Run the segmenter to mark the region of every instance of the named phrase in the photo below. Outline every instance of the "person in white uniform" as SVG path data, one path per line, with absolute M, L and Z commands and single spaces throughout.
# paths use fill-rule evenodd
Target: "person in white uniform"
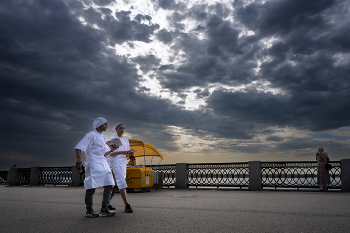
M 124 123 L 118 123 L 113 126 L 113 131 L 117 133 L 117 134 L 108 139 L 111 140 L 115 138 L 119 138 L 123 145 L 116 149 L 117 150 L 110 155 L 112 156 L 107 156 L 110 165 L 115 177 L 117 184 L 113 188 L 111 199 L 119 188 L 122 199 L 125 205 L 124 213 L 132 213 L 133 211 L 129 203 L 128 202 L 126 189 L 127 187 L 126 179 L 126 175 L 127 157 L 133 156 L 133 152 L 130 152 L 130 147 L 128 139 L 123 136 L 125 129 Z M 107 207 L 111 210 L 116 209 L 110 205 Z
M 108 128 L 108 121 L 102 117 L 97 117 L 93 123 L 93 128 L 94 130 L 86 134 L 84 138 L 76 145 L 75 150 L 77 162 L 76 163 L 76 168 L 80 171 L 85 168 L 84 187 L 86 191 L 85 195 L 86 213 L 85 217 L 98 217 L 99 215 L 93 209 L 93 197 L 96 188 L 103 186 L 104 190 L 101 210 L 100 215 L 103 216 L 113 216 L 116 214 L 108 209 L 109 202 L 112 191 L 112 187 L 115 185 L 111 169 L 110 168 L 106 157 L 113 152 L 106 144 L 106 137 L 102 134 Z M 82 163 L 81 156 L 83 152 L 86 157 L 86 162 Z

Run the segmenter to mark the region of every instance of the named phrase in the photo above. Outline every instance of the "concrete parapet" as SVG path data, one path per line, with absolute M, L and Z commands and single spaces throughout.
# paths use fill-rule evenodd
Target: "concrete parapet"
M 32 186 L 38 186 L 40 182 L 40 171 L 39 167 L 31 167 L 30 180 L 30 181 L 29 185 Z
M 261 162 L 259 161 L 249 161 L 249 187 L 248 185 L 249 190 L 262 190 L 262 181 L 261 166 Z
M 176 179 L 175 188 L 188 188 L 188 180 L 187 167 L 187 163 L 177 163 L 176 166 Z
M 340 160 L 341 168 L 341 181 L 342 191 L 350 191 L 350 159 L 342 159 Z
M 18 177 L 18 170 L 20 169 L 16 168 L 11 168 L 8 173 L 7 184 L 7 185 L 12 186 L 16 186 L 18 183 L 19 182 Z

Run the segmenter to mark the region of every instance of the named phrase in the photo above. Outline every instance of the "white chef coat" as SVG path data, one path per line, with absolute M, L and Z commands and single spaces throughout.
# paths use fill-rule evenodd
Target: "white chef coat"
M 107 160 L 104 155 L 109 149 L 106 143 L 106 137 L 102 133 L 98 133 L 96 130 L 88 133 L 85 136 L 76 146 L 75 149 L 81 150 L 86 156 L 86 162 L 84 162 L 85 169 L 86 173 L 85 172 L 84 188 L 87 189 L 97 188 L 103 186 L 111 185 L 115 186 L 112 173 Z
M 120 154 L 116 156 L 107 156 L 108 161 L 115 176 L 118 188 L 121 189 L 127 188 L 127 185 L 125 180 L 126 178 L 126 168 L 127 162 L 126 155 L 122 154 Z M 124 137 L 118 137 L 118 135 L 116 135 L 109 138 L 109 141 L 115 138 L 119 138 L 121 141 L 123 145 L 118 147 L 115 151 L 129 151 L 130 149 L 129 140 Z

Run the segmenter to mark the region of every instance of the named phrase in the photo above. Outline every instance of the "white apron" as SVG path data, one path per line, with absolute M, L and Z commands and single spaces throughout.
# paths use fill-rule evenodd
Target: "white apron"
M 104 156 L 104 154 L 108 149 L 106 145 L 106 139 L 102 133 L 101 134 L 96 131 L 92 131 L 87 134 L 83 139 L 75 148 L 86 152 L 86 162 L 84 162 L 85 169 L 86 173 L 85 172 L 84 188 L 87 189 L 97 188 L 103 186 L 111 185 L 115 186 L 112 173 L 107 160 Z
M 126 155 L 120 154 L 121 155 L 113 156 L 107 156 L 108 161 L 115 176 L 117 185 L 119 189 L 123 189 L 128 187 L 125 178 L 126 180 L 126 170 L 127 162 Z M 121 141 L 123 145 L 116 149 L 116 151 L 128 151 L 130 150 L 129 141 L 124 137 L 119 137 L 116 135 L 108 139 L 111 140 L 115 138 L 119 138 Z

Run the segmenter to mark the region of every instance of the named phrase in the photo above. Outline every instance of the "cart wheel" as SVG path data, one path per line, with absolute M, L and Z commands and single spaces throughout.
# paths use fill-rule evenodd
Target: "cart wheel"
M 139 193 L 142 193 L 142 189 L 139 189 Z
M 150 188 L 147 188 L 147 192 L 150 192 Z

